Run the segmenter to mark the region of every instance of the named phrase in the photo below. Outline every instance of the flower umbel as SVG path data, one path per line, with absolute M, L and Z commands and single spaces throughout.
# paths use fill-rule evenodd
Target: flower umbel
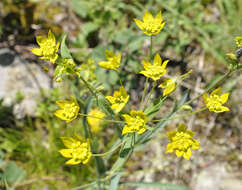
M 155 18 L 154 19 L 152 15 L 149 11 L 145 11 L 144 17 L 143 18 L 143 22 L 137 19 L 134 19 L 134 22 L 135 20 L 137 26 L 146 34 L 149 35 L 149 36 L 158 34 L 163 28 L 165 24 L 165 20 L 164 22 L 162 22 L 163 20 L 161 11 L 157 14 Z
M 105 56 L 107 60 L 108 61 L 102 61 L 98 63 L 99 65 L 100 66 L 106 69 L 110 69 L 117 70 L 117 69 L 120 65 L 121 59 L 121 53 L 120 53 L 116 56 L 115 54 L 108 50 L 105 50 Z
M 203 96 L 204 102 L 205 103 L 207 108 L 211 111 L 218 113 L 222 112 L 229 111 L 229 108 L 222 105 L 227 102 L 229 95 L 229 93 L 226 93 L 220 96 L 221 92 L 221 88 L 216 88 L 210 95 L 210 97 L 206 92 Z
M 145 132 L 146 130 L 145 126 L 147 121 L 147 118 L 143 111 L 139 111 L 131 110 L 129 115 L 127 114 L 123 114 L 122 116 L 124 117 L 126 124 L 123 129 L 122 131 L 122 135 L 129 133 L 139 132 L 137 133 L 140 134 L 141 134 Z
M 129 99 L 129 96 L 125 90 L 123 86 L 121 86 L 119 91 L 115 91 L 113 95 L 114 96 L 106 96 L 106 99 L 112 104 L 111 107 L 111 108 L 115 110 L 115 114 L 116 113 L 120 112 L 127 103 Z
M 47 38 L 43 36 L 37 36 L 36 39 L 37 42 L 40 47 L 41 48 L 34 48 L 30 50 L 33 53 L 38 56 L 43 56 L 39 59 L 44 59 L 53 63 L 55 63 L 56 59 L 58 58 L 58 54 L 57 54 L 59 47 L 60 43 L 58 41 L 56 44 L 56 40 L 54 35 L 50 30 L 48 33 L 48 38 Z
M 90 146 L 90 142 L 89 139 L 85 140 L 85 139 L 81 137 L 76 135 L 74 138 L 70 137 L 61 137 L 61 139 L 63 143 L 67 149 L 62 149 L 58 151 L 62 154 L 61 155 L 67 158 L 72 158 L 65 163 L 67 164 L 74 165 L 79 163 L 86 164 L 89 160 L 92 155 Z
M 179 126 L 177 131 L 168 132 L 167 134 L 170 141 L 170 142 L 167 146 L 166 153 L 171 153 L 174 151 L 176 151 L 176 156 L 178 157 L 182 156 L 186 159 L 189 160 L 191 155 L 191 149 L 199 149 L 200 147 L 199 142 L 195 139 L 193 138 L 194 134 L 195 133 L 190 130 L 187 130 L 187 128 L 185 124 L 184 123 Z
M 168 95 L 169 94 L 175 90 L 177 85 L 176 80 L 177 79 L 172 78 L 174 79 L 170 78 L 168 78 L 163 80 L 165 81 L 158 86 L 160 88 L 164 88 L 163 95 L 164 96 Z
M 238 37 L 234 37 L 236 38 L 234 39 L 236 43 L 238 48 L 242 47 L 242 36 L 236 36 Z
M 146 76 L 146 77 L 151 78 L 155 81 L 159 80 L 161 77 L 162 76 L 166 73 L 166 66 L 169 61 L 169 60 L 164 61 L 163 64 L 160 56 L 157 52 L 157 54 L 155 56 L 153 63 L 153 65 L 147 61 L 143 60 L 142 63 L 145 70 L 141 71 L 140 73 Z M 160 64 L 162 63 L 162 65 Z
M 91 109 L 89 113 L 87 114 L 91 116 L 87 119 L 89 125 L 90 125 L 92 131 L 95 133 L 99 132 L 101 130 L 101 126 L 100 126 L 102 122 L 101 118 L 102 120 L 105 116 L 105 114 L 98 109 Z M 92 116 L 94 117 L 91 117 Z M 98 119 L 99 118 L 101 119 Z
M 57 105 L 62 109 L 56 111 L 54 114 L 59 118 L 66 121 L 67 123 L 70 122 L 76 118 L 78 114 L 79 110 L 79 106 L 75 98 L 71 95 L 71 97 L 70 95 L 71 101 L 61 100 L 56 101 Z

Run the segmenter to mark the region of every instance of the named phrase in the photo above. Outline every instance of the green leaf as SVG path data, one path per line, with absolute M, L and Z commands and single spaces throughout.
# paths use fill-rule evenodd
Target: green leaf
M 111 107 L 110 108 L 110 104 L 103 95 L 99 94 L 98 97 L 98 106 L 101 110 L 105 112 L 106 115 L 109 115 L 114 116 L 115 115 Z
M 86 23 L 82 29 L 83 34 L 86 36 L 90 33 L 96 31 L 99 27 L 99 25 L 95 23 L 91 22 L 87 22 L 89 23 Z
M 148 121 L 152 119 L 154 116 L 155 118 L 155 116 L 162 106 L 164 101 L 166 100 L 167 96 L 162 96 L 162 95 L 154 101 L 149 105 L 150 106 L 146 108 L 144 112 L 147 116 L 148 117 Z
M 140 187 L 154 187 L 167 190 L 189 190 L 189 188 L 184 186 L 169 184 L 165 184 L 153 182 L 121 182 L 120 184 L 129 186 Z
M 82 17 L 86 17 L 87 16 L 89 11 L 86 6 L 84 2 L 83 4 L 83 1 L 77 0 L 72 0 L 72 8 L 75 12 L 77 14 Z
M 16 184 L 24 178 L 25 174 L 25 173 L 24 169 L 21 168 L 17 166 L 15 162 L 9 162 L 4 172 L 5 179 L 6 179 L 8 183 L 14 183 Z
M 121 176 L 123 175 L 121 174 L 123 173 L 119 172 L 114 176 L 112 177 L 111 182 L 109 189 L 110 190 L 117 190 L 118 188 L 119 181 Z
M 61 57 L 64 58 L 68 58 L 72 59 L 72 57 L 67 47 L 65 42 L 67 35 L 65 34 L 62 40 L 61 45 Z

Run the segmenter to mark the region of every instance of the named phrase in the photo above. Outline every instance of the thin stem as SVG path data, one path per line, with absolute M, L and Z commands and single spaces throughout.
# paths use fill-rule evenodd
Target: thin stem
M 152 95 L 156 85 L 156 81 L 154 81 L 153 84 L 152 90 L 151 90 L 145 103 L 143 108 L 145 109 L 146 106 L 151 96 Z
M 80 116 L 84 116 L 93 118 L 103 120 L 108 122 L 121 123 L 126 123 L 124 121 L 110 120 L 103 118 L 101 118 L 87 114 L 85 114 L 79 113 Z
M 97 102 L 98 102 L 98 98 L 96 94 L 90 84 L 81 76 L 80 77 L 80 78 L 89 90 L 95 97 Z
M 165 118 L 158 120 L 151 120 L 151 122 L 157 122 L 169 120 L 176 119 L 184 118 L 184 117 L 199 113 L 207 109 L 208 108 L 204 107 L 196 111 L 188 113 L 189 114 L 185 114 L 172 117 Z
M 153 45 L 152 36 L 151 34 L 150 41 L 150 53 L 149 51 L 150 55 L 149 53 L 150 63 L 152 59 L 152 51 Z
M 92 156 L 105 156 L 110 153 L 113 152 L 119 148 L 123 143 L 121 143 L 123 142 L 119 143 L 116 147 L 109 151 L 104 153 L 96 154 L 92 154 Z
M 115 70 L 119 78 L 120 85 L 123 86 L 123 85 L 119 72 L 116 70 Z
M 140 106 L 140 110 L 141 108 L 141 107 L 144 101 L 144 97 L 145 97 L 148 85 L 148 78 L 146 78 L 144 89 L 141 101 Z

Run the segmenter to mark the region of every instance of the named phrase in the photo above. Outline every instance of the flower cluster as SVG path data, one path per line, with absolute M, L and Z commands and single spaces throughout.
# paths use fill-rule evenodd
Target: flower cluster
M 237 36 L 236 38 L 235 36 L 235 41 L 237 45 L 238 48 L 242 47 L 242 36 Z
M 43 36 L 37 36 L 36 39 L 37 42 L 40 47 L 41 48 L 35 48 L 31 49 L 32 53 L 33 53 L 38 56 L 43 56 L 39 58 L 42 59 L 44 59 L 53 63 L 55 63 L 58 57 L 58 54 L 57 54 L 60 44 L 58 41 L 56 44 L 56 40 L 54 34 L 50 31 L 49 30 L 48 37 L 49 38 L 47 38 Z
M 108 50 L 105 50 L 105 56 L 107 60 L 108 61 L 102 61 L 98 63 L 99 65 L 100 66 L 104 68 L 109 69 L 118 70 L 116 69 L 120 66 L 121 58 L 121 53 L 120 53 L 116 56 L 115 54 Z
M 129 96 L 125 90 L 123 86 L 121 86 L 119 91 L 115 91 L 113 95 L 114 96 L 106 96 L 106 98 L 111 104 L 111 108 L 115 110 L 115 114 L 116 113 L 120 112 L 127 103 L 129 99 Z
M 71 95 L 71 97 L 70 95 L 71 101 L 61 100 L 56 101 L 56 103 L 61 109 L 56 111 L 54 114 L 59 118 L 66 121 L 67 123 L 70 122 L 76 118 L 78 114 L 79 110 L 80 109 L 78 104 L 75 98 Z
M 146 34 L 152 36 L 150 35 L 155 35 L 159 33 L 163 28 L 165 24 L 165 22 L 163 22 L 162 14 L 161 11 L 157 14 L 155 18 L 154 19 L 152 15 L 149 11 L 145 11 L 144 17 L 143 18 L 143 22 L 137 19 L 134 19 L 134 20 L 139 28 Z
M 169 61 L 170 60 L 167 60 L 162 63 L 162 61 L 160 55 L 157 53 L 155 56 L 153 64 L 152 64 L 145 60 L 142 61 L 143 66 L 145 70 L 141 71 L 140 73 L 144 75 L 149 78 L 151 78 L 155 81 L 159 80 L 161 77 L 162 76 L 166 73 L 166 66 Z
M 85 140 L 85 139 L 81 137 L 76 135 L 74 138 L 70 137 L 61 137 L 61 139 L 63 143 L 67 149 L 62 149 L 58 151 L 62 154 L 61 155 L 67 158 L 72 158 L 65 163 L 67 164 L 74 165 L 79 163 L 86 164 L 90 159 L 92 155 L 90 146 L 90 142 L 89 139 Z
M 221 88 L 216 88 L 210 95 L 210 97 L 206 92 L 203 96 L 204 102 L 205 103 L 207 108 L 211 111 L 218 113 L 222 112 L 229 111 L 229 108 L 222 105 L 227 102 L 229 95 L 229 93 L 226 93 L 220 96 L 221 92 Z
M 194 134 L 195 133 L 190 130 L 187 130 L 187 128 L 185 124 L 181 124 L 178 128 L 178 130 L 176 131 L 168 132 L 167 134 L 170 141 L 170 142 L 167 146 L 166 153 L 172 153 L 173 151 L 177 151 L 176 152 L 177 157 L 183 156 L 185 159 L 189 160 L 191 155 L 191 149 L 199 149 L 200 147 L 199 142 L 193 138 Z
M 101 130 L 101 126 L 100 126 L 102 122 L 102 120 L 105 116 L 105 114 L 98 109 L 97 108 L 95 109 L 91 109 L 89 113 L 88 114 L 89 116 L 87 120 L 89 125 L 90 125 L 92 131 L 95 133 L 99 132 Z
M 147 121 L 147 118 L 143 111 L 139 111 L 131 110 L 129 115 L 127 114 L 123 114 L 122 116 L 124 117 L 126 124 L 123 129 L 122 131 L 122 135 L 124 135 L 128 133 L 132 133 L 137 132 L 139 134 L 141 134 L 145 132 L 146 130 L 145 126 Z

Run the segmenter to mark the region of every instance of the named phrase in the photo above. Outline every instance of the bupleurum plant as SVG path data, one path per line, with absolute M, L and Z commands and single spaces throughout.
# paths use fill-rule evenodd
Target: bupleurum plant
M 113 95 L 106 96 L 97 88 L 88 79 L 96 80 L 94 71 L 96 67 L 93 60 L 89 59 L 86 63 L 82 63 L 80 67 L 77 66 L 68 49 L 65 43 L 66 36 L 62 39 L 60 56 L 58 52 L 60 43 L 56 41 L 54 34 L 50 30 L 47 38 L 42 36 L 37 36 L 36 41 L 40 47 L 31 49 L 31 51 L 42 59 L 55 64 L 54 78 L 57 82 L 61 82 L 64 76 L 72 75 L 80 80 L 86 87 L 91 96 L 79 97 L 74 97 L 70 94 L 70 100 L 57 100 L 56 102 L 59 108 L 55 113 L 55 116 L 69 124 L 76 119 L 83 119 L 83 123 L 84 138 L 75 133 L 72 137 L 60 137 L 65 147 L 59 151 L 62 156 L 69 159 L 66 163 L 70 165 L 81 164 L 87 164 L 92 157 L 96 160 L 97 172 L 97 177 L 92 183 L 77 187 L 79 189 L 87 187 L 101 189 L 108 189 L 111 181 L 112 187 L 117 187 L 119 183 L 119 179 L 122 174 L 122 169 L 131 156 L 135 152 L 135 148 L 141 147 L 151 140 L 156 135 L 162 133 L 168 121 L 177 118 L 182 118 L 198 113 L 207 109 L 212 112 L 220 113 L 231 110 L 224 105 L 229 97 L 229 92 L 221 94 L 222 88 L 218 86 L 235 71 L 242 68 L 240 61 L 241 54 L 238 53 L 242 46 L 242 37 L 236 37 L 235 39 L 238 49 L 235 54 L 231 53 L 227 54 L 228 62 L 228 72 L 222 77 L 214 83 L 202 93 L 190 100 L 186 101 L 187 95 L 186 92 L 180 100 L 176 102 L 172 111 L 162 118 L 157 118 L 158 113 L 163 103 L 176 89 L 180 85 L 181 81 L 188 77 L 191 71 L 179 76 L 165 77 L 166 69 L 169 60 L 162 60 L 159 53 L 155 53 L 153 59 L 153 38 L 160 33 L 165 25 L 162 17 L 161 10 L 154 18 L 149 11 L 145 11 L 143 21 L 134 18 L 136 25 L 150 38 L 150 49 L 149 56 L 141 62 L 144 69 L 138 72 L 146 77 L 143 93 L 140 96 L 139 108 L 128 104 L 130 96 L 125 89 L 124 83 L 119 76 L 120 71 L 122 53 L 114 53 L 109 50 L 105 50 L 105 55 L 106 59 L 97 63 L 101 68 L 113 70 L 118 74 L 120 82 L 120 87 L 118 91 L 114 91 Z M 175 131 L 167 131 L 167 136 L 170 141 L 167 145 L 166 149 L 166 153 L 174 153 L 178 157 L 183 157 L 188 161 L 192 156 L 192 151 L 197 149 L 201 146 L 195 138 L 195 133 L 187 128 L 185 124 L 181 123 Z M 94 135 L 101 131 L 103 123 L 109 124 L 113 124 L 109 126 L 116 126 L 117 132 L 117 139 L 110 150 L 104 153 L 99 153 L 94 139 Z M 197 100 L 197 99 L 203 96 L 205 106 L 197 110 L 192 111 L 191 103 Z M 109 158 L 119 149 L 120 149 L 115 162 L 108 165 L 110 169 L 106 169 L 107 162 L 103 161 L 102 157 Z M 152 99 L 152 94 L 157 87 L 162 91 L 161 95 L 156 99 Z M 149 93 L 147 91 L 150 78 L 153 85 Z M 191 110 L 186 114 L 178 114 L 182 109 Z M 88 99 L 88 105 L 83 104 L 82 99 Z M 90 109 L 90 104 L 96 106 Z M 77 100 L 81 100 L 82 104 L 79 104 Z

